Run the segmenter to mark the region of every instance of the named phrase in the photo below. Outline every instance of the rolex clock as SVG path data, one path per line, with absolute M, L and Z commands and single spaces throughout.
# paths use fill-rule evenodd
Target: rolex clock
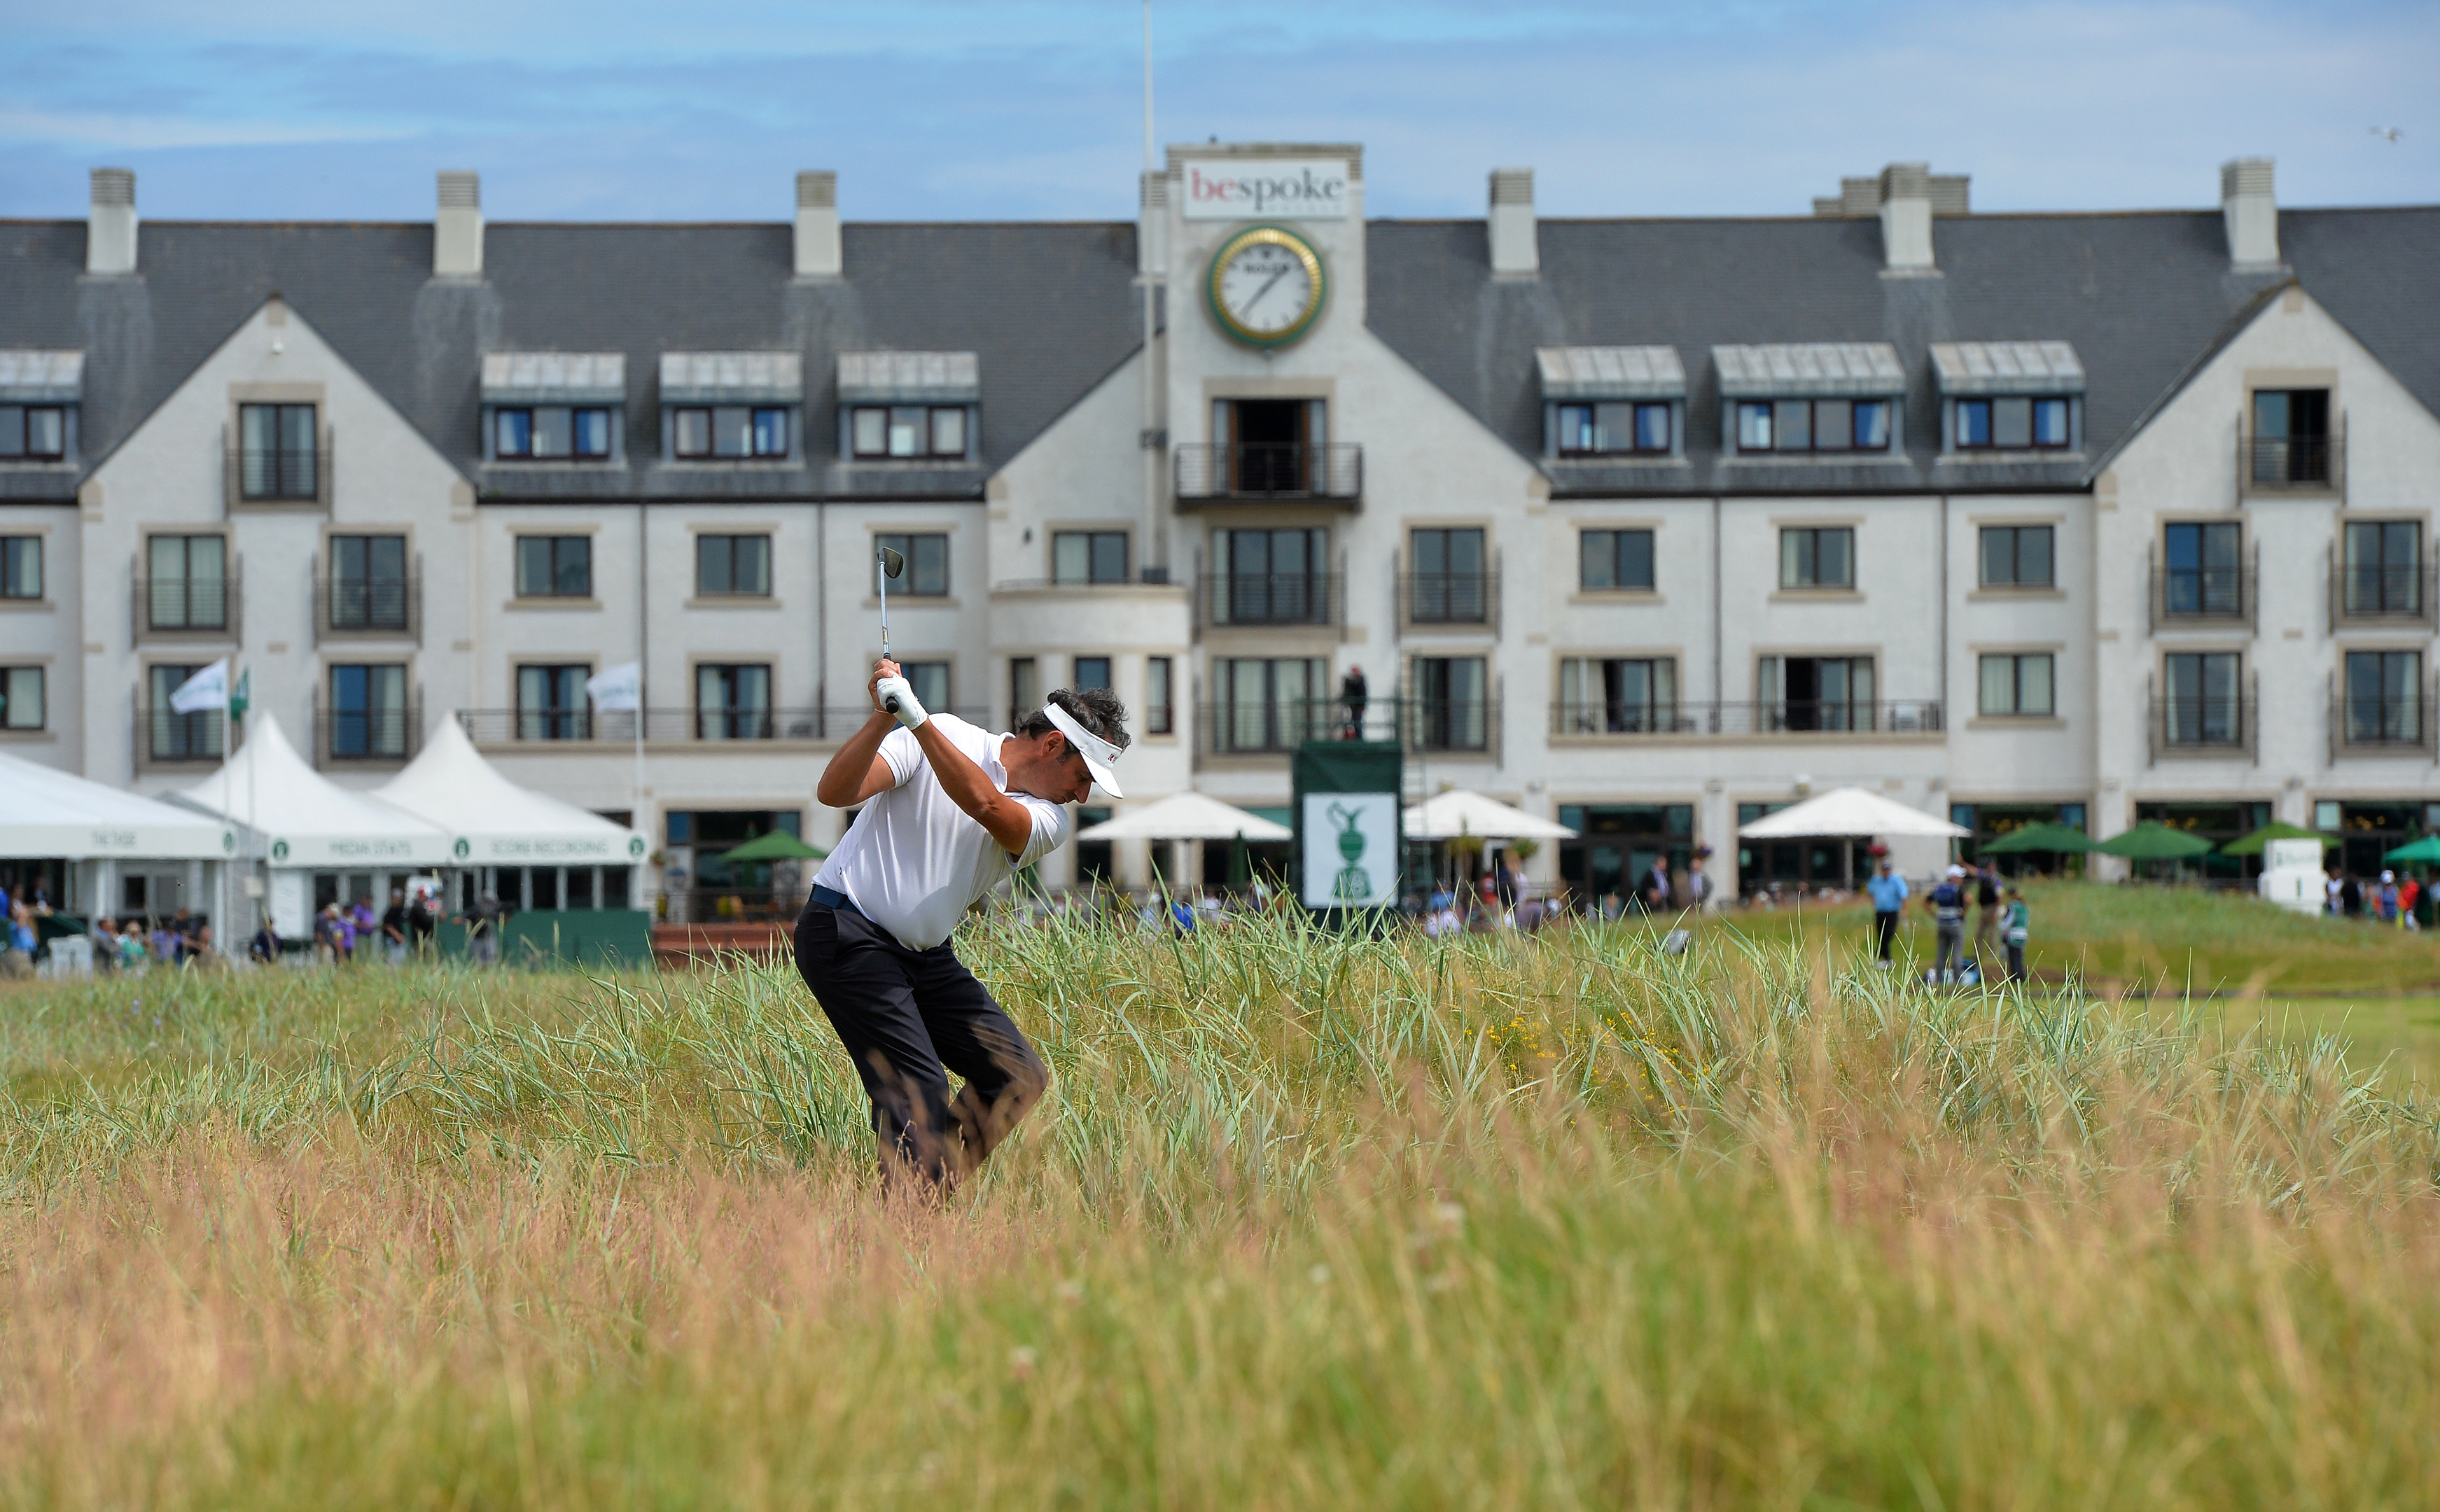
M 1254 226 L 1233 234 L 1220 246 L 1211 262 L 1207 286 L 1208 304 L 1220 327 L 1236 341 L 1257 347 L 1277 347 L 1298 340 L 1310 329 L 1321 311 L 1326 292 L 1324 265 L 1316 248 L 1295 232 L 1276 226 Z

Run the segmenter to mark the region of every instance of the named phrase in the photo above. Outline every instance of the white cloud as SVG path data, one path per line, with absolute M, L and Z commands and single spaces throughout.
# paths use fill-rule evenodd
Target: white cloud
M 60 112 L 0 107 L 0 141 L 30 142 L 74 149 L 165 150 L 230 147 L 287 146 L 397 139 L 415 134 L 415 128 L 350 123 L 255 120 L 251 121 L 88 112 Z

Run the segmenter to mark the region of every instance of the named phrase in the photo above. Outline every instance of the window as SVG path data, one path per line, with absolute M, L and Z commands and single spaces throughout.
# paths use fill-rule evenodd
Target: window
M 399 665 L 341 665 L 331 667 L 329 754 L 335 758 L 368 759 L 400 759 L 405 756 L 409 734 L 409 720 L 405 695 L 405 667 Z
M 2217 653 L 2173 653 L 2164 658 L 2164 683 L 2166 693 L 2162 705 L 2162 738 L 2169 744 L 2217 745 L 2237 743 L 2241 737 L 2240 656 L 2233 652 Z
M 1487 746 L 1488 720 L 1486 659 L 1480 657 L 1418 657 L 1412 663 L 1418 744 L 1427 750 L 1480 750 Z
M 1032 657 L 1011 658 L 1009 691 L 1011 706 L 1010 728 L 1014 728 L 1029 715 L 1039 709 L 1044 703 L 1037 660 Z
M 2419 744 L 2422 738 L 2422 655 L 2415 650 L 2348 651 L 2344 670 L 2344 732 L 2348 743 Z
M 1079 691 L 1097 688 L 1107 689 L 1112 686 L 1112 664 L 1109 656 L 1079 656 L 1074 659 L 1071 687 Z
M 1771 401 L 1743 401 L 1737 405 L 1737 447 L 1740 452 L 1808 453 L 1888 450 L 1890 446 L 1893 402 L 1881 400 L 1795 400 Z
M 405 563 L 405 538 L 402 536 L 335 536 L 331 539 L 330 625 L 334 630 L 406 630 L 409 591 Z
M 768 535 L 706 535 L 697 536 L 697 592 L 699 596 L 769 596 L 771 539 Z
M 1758 679 L 1761 704 L 1759 727 L 1771 731 L 1867 731 L 1875 728 L 1875 676 L 1872 657 L 1767 657 L 1761 658 Z
M 943 661 L 911 661 L 901 664 L 902 671 L 919 702 L 928 712 L 949 712 L 951 692 L 950 663 Z
M 224 712 L 208 708 L 180 715 L 170 703 L 173 692 L 204 668 L 201 665 L 153 665 L 145 668 L 145 732 L 139 737 L 150 760 L 156 762 L 218 759 L 223 752 Z
M 2244 614 L 2240 567 L 2241 525 L 2233 523 L 2170 524 L 2164 529 L 2165 566 L 2162 584 L 2162 610 L 2167 615 L 2234 616 Z
M 64 456 L 65 409 L 60 406 L 0 405 L 0 460 L 56 461 Z
M 544 406 L 529 408 L 501 409 L 494 412 L 494 455 L 504 459 L 602 459 L 611 454 L 611 411 L 603 407 Z
M 516 539 L 516 593 L 519 597 L 589 597 L 592 594 L 589 536 L 521 536 Z
M 1980 528 L 1982 582 L 1984 587 L 2048 588 L 2054 584 L 2054 529 L 2048 525 L 1993 525 Z
M 2252 479 L 2258 484 L 2323 484 L 2331 478 L 2331 446 L 2328 390 L 2256 391 L 2252 397 Z
M 1173 659 L 1164 655 L 1147 658 L 1145 688 L 1141 717 L 1147 734 L 1167 735 L 1175 732 L 1175 711 L 1173 702 Z
M 963 406 L 896 405 L 853 407 L 850 424 L 852 455 L 860 458 L 965 457 L 968 448 L 967 412 Z
M 1654 532 L 1647 529 L 1626 530 L 1585 530 L 1580 537 L 1580 587 L 1586 591 L 1651 591 L 1654 586 Z
M 38 667 L 0 667 L 0 729 L 14 731 L 41 731 L 46 725 L 45 669 Z
M 1558 452 L 1563 456 L 1633 454 L 1664 454 L 1672 451 L 1672 406 L 1667 402 L 1618 402 L 1558 405 Z
M 1958 400 L 1955 406 L 1955 444 L 1958 450 L 2018 450 L 2066 448 L 2071 440 L 2070 403 L 2064 399 L 1996 398 Z
M 1990 654 L 1980 657 L 1980 712 L 1987 716 L 2048 717 L 2054 713 L 2054 656 L 2046 653 Z
M 40 600 L 44 596 L 42 541 L 40 537 L 0 537 L 0 599 Z
M 1061 531 L 1052 536 L 1052 580 L 1059 584 L 1122 583 L 1128 579 L 1128 535 L 1122 531 Z
M 311 500 L 318 498 L 319 463 L 315 406 L 309 404 L 247 404 L 240 406 L 240 494 L 248 500 Z
M 1791 527 L 1781 530 L 1781 587 L 1792 589 L 1851 589 L 1854 585 L 1854 531 L 1852 527 Z
M 1327 662 L 1320 658 L 1222 658 L 1215 667 L 1217 703 L 1211 722 L 1214 749 L 1223 752 L 1284 751 L 1336 728 L 1333 706 L 1327 701 Z
M 673 411 L 673 450 L 678 458 L 786 458 L 790 451 L 787 409 L 779 407 L 718 406 L 678 408 Z
M 159 631 L 215 631 L 226 629 L 225 539 L 216 534 L 193 536 L 152 536 L 147 543 L 147 576 L 142 596 L 148 628 Z
M 697 666 L 697 739 L 710 740 L 767 739 L 772 738 L 770 693 L 771 677 L 769 665 L 704 665 Z
M 1560 664 L 1560 698 L 1555 729 L 1563 735 L 1665 733 L 1677 727 L 1676 663 L 1670 658 L 1565 658 Z
M 589 701 L 585 686 L 592 670 L 587 665 L 529 665 L 517 668 L 517 738 L 530 740 L 568 740 L 589 738 Z
M 2343 605 L 2345 614 L 2357 615 L 2418 614 L 2422 612 L 2421 524 L 2411 521 L 2348 523 L 2344 529 Z
M 889 580 L 890 593 L 911 596 L 944 596 L 950 592 L 949 568 L 949 538 L 945 533 L 924 534 L 883 533 L 873 536 L 877 557 L 879 549 L 897 550 L 906 561 L 900 576 Z M 876 592 L 880 568 L 876 565 Z
M 1413 560 L 1408 607 L 1409 620 L 1419 623 L 1486 623 L 1489 612 L 1484 531 L 1479 528 L 1420 528 L 1411 532 Z
M 1212 617 L 1217 624 L 1328 623 L 1330 616 L 1330 579 L 1325 570 L 1328 531 L 1318 528 L 1218 529 L 1213 532 L 1213 556 L 1219 566 L 1211 596 Z

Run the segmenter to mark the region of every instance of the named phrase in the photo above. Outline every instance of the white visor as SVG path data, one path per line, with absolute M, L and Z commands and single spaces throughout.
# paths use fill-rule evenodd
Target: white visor
M 1082 755 L 1096 784 L 1111 797 L 1122 799 L 1124 795 L 1115 778 L 1114 764 L 1121 753 L 1119 748 L 1092 734 L 1071 716 L 1054 703 L 1045 703 L 1044 713 L 1075 751 Z

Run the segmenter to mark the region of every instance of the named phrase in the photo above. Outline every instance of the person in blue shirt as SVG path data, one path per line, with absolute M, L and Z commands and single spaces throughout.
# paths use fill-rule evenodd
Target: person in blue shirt
M 1875 907 L 1874 923 L 1878 969 L 1890 969 L 1895 929 L 1910 890 L 1906 879 L 1894 873 L 1893 858 L 1885 854 L 1880 857 L 1875 874 L 1867 880 L 1866 887 Z
M 1936 950 L 1933 978 L 1943 984 L 1953 983 L 1964 963 L 1963 940 L 1967 904 L 1964 867 L 1951 863 L 1942 882 L 1927 897 L 1927 905 L 1936 916 Z

